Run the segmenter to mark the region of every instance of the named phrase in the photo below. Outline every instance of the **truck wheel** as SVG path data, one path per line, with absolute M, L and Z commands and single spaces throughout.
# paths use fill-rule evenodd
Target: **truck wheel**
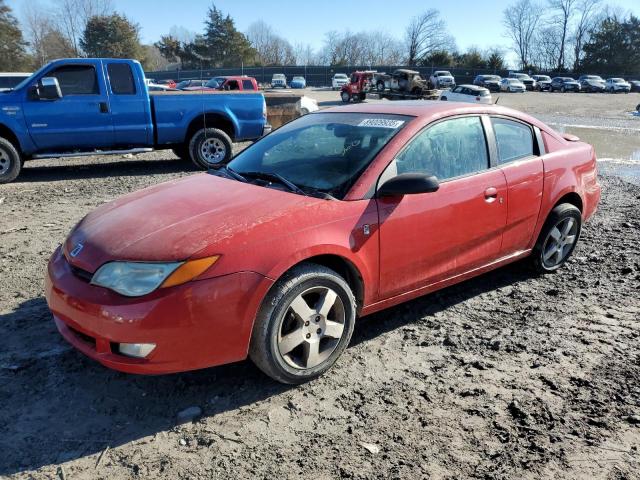
M 0 184 L 5 183 L 9 183 L 17 178 L 22 168 L 22 160 L 19 153 L 11 142 L 3 138 L 0 138 Z
M 360 93 L 359 96 L 359 101 L 361 102 L 366 100 L 366 93 Z
M 277 381 L 288 384 L 299 384 L 317 377 L 331 368 L 347 346 L 353 333 L 356 314 L 356 302 L 350 287 L 336 272 L 326 267 L 311 263 L 303 263 L 293 268 L 274 284 L 264 299 L 253 328 L 249 351 L 250 358 L 262 371 Z
M 384 81 L 378 81 L 376 84 L 376 90 L 379 92 L 381 92 L 385 90 L 385 85 Z
M 230 160 L 232 153 L 232 142 L 228 135 L 222 130 L 214 128 L 206 128 L 198 131 L 193 135 L 189 143 L 189 153 L 192 160 L 198 168 L 207 169 L 216 166 L 225 164 Z
M 341 98 L 344 103 L 349 103 L 351 99 L 351 97 L 349 93 L 347 92 L 342 92 L 341 94 Z

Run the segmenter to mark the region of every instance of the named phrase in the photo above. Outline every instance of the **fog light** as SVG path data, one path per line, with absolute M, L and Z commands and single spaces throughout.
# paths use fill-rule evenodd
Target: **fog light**
M 157 344 L 149 343 L 119 343 L 119 352 L 124 355 L 140 358 L 144 358 L 148 356 L 155 348 Z

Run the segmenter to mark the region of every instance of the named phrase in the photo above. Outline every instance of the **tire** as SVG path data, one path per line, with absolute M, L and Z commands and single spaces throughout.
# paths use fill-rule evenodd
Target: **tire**
M 384 81 L 378 81 L 376 84 L 376 90 L 379 92 L 383 92 L 385 89 L 385 85 Z
M 345 280 L 334 271 L 326 267 L 311 263 L 303 263 L 293 268 L 277 281 L 266 295 L 255 321 L 248 354 L 258 368 L 273 379 L 286 384 L 300 384 L 318 377 L 331 368 L 347 346 L 353 333 L 356 314 L 356 305 L 354 295 Z M 323 300 L 329 291 L 333 299 L 329 309 L 322 313 Z M 332 335 L 326 335 L 326 329 L 331 329 Z M 317 350 L 314 356 L 314 345 Z
M 178 157 L 182 160 L 191 160 L 191 155 L 190 157 L 189 149 L 187 145 L 182 145 L 172 148 L 172 152 Z
M 347 103 L 349 103 L 351 99 L 351 95 L 347 92 L 342 92 L 341 95 L 342 102 Z
M 440 100 L 442 101 L 446 101 L 448 100 L 446 96 L 442 96 Z
M 216 128 L 203 128 L 194 134 L 189 142 L 189 153 L 190 157 L 196 166 L 202 169 L 206 169 L 226 164 L 230 160 L 232 153 L 232 141 L 224 131 Z
M 566 93 L 566 89 L 563 85 L 563 88 L 562 86 L 560 90 L 561 92 L 562 93 Z
M 359 97 L 359 101 L 362 102 L 366 100 L 366 93 L 360 93 L 358 99 Z
M 564 264 L 573 252 L 578 242 L 582 224 L 582 218 L 580 210 L 572 204 L 564 203 L 555 207 L 550 213 L 542 229 L 532 252 L 531 260 L 534 268 L 541 273 L 548 273 L 556 271 Z
M 22 168 L 22 159 L 19 153 L 12 143 L 5 139 L 0 137 L 0 184 L 8 183 L 11 182 L 17 178 Z

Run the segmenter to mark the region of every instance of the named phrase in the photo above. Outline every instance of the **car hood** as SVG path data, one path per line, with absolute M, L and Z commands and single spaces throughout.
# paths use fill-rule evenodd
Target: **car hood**
M 179 261 L 198 256 L 198 252 L 212 246 L 218 247 L 217 253 L 224 254 L 224 248 L 240 242 L 245 245 L 261 236 L 261 230 L 269 223 L 271 232 L 278 231 L 277 225 L 287 216 L 288 230 L 292 224 L 303 225 L 309 209 L 314 204 L 328 201 L 205 174 L 199 174 L 183 179 L 160 184 L 125 196 L 103 205 L 86 216 L 74 229 L 64 243 L 65 254 L 73 265 L 89 272 L 93 272 L 104 263 L 114 260 L 151 261 Z M 297 223 L 291 223 L 291 215 L 301 214 L 301 220 Z M 83 245 L 76 256 L 70 255 L 79 245 Z

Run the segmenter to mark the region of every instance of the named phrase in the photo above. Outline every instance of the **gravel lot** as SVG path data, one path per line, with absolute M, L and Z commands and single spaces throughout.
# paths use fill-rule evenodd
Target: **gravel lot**
M 29 162 L 17 183 L 0 186 L 0 339 L 0 478 L 300 478 L 488 478 L 506 479 L 573 478 L 640 479 L 640 279 L 640 188 L 611 176 L 601 177 L 603 197 L 599 212 L 587 226 L 572 260 L 556 275 L 536 276 L 519 263 L 359 321 L 351 345 L 335 368 L 317 381 L 295 388 L 273 383 L 248 362 L 190 373 L 156 377 L 131 376 L 110 371 L 74 352 L 56 333 L 43 297 L 42 276 L 49 255 L 82 216 L 102 203 L 133 190 L 196 172 L 170 153 L 160 152 L 127 159 L 117 157 Z M 504 102 L 563 125 L 599 125 L 609 130 L 584 129 L 583 139 L 596 138 L 599 156 L 630 160 L 640 148 L 640 118 L 629 115 L 627 105 L 640 103 L 640 95 L 535 94 L 504 95 Z M 178 425 L 178 412 L 196 406 L 194 421 Z M 310 92 L 324 105 L 337 97 L 337 92 Z

